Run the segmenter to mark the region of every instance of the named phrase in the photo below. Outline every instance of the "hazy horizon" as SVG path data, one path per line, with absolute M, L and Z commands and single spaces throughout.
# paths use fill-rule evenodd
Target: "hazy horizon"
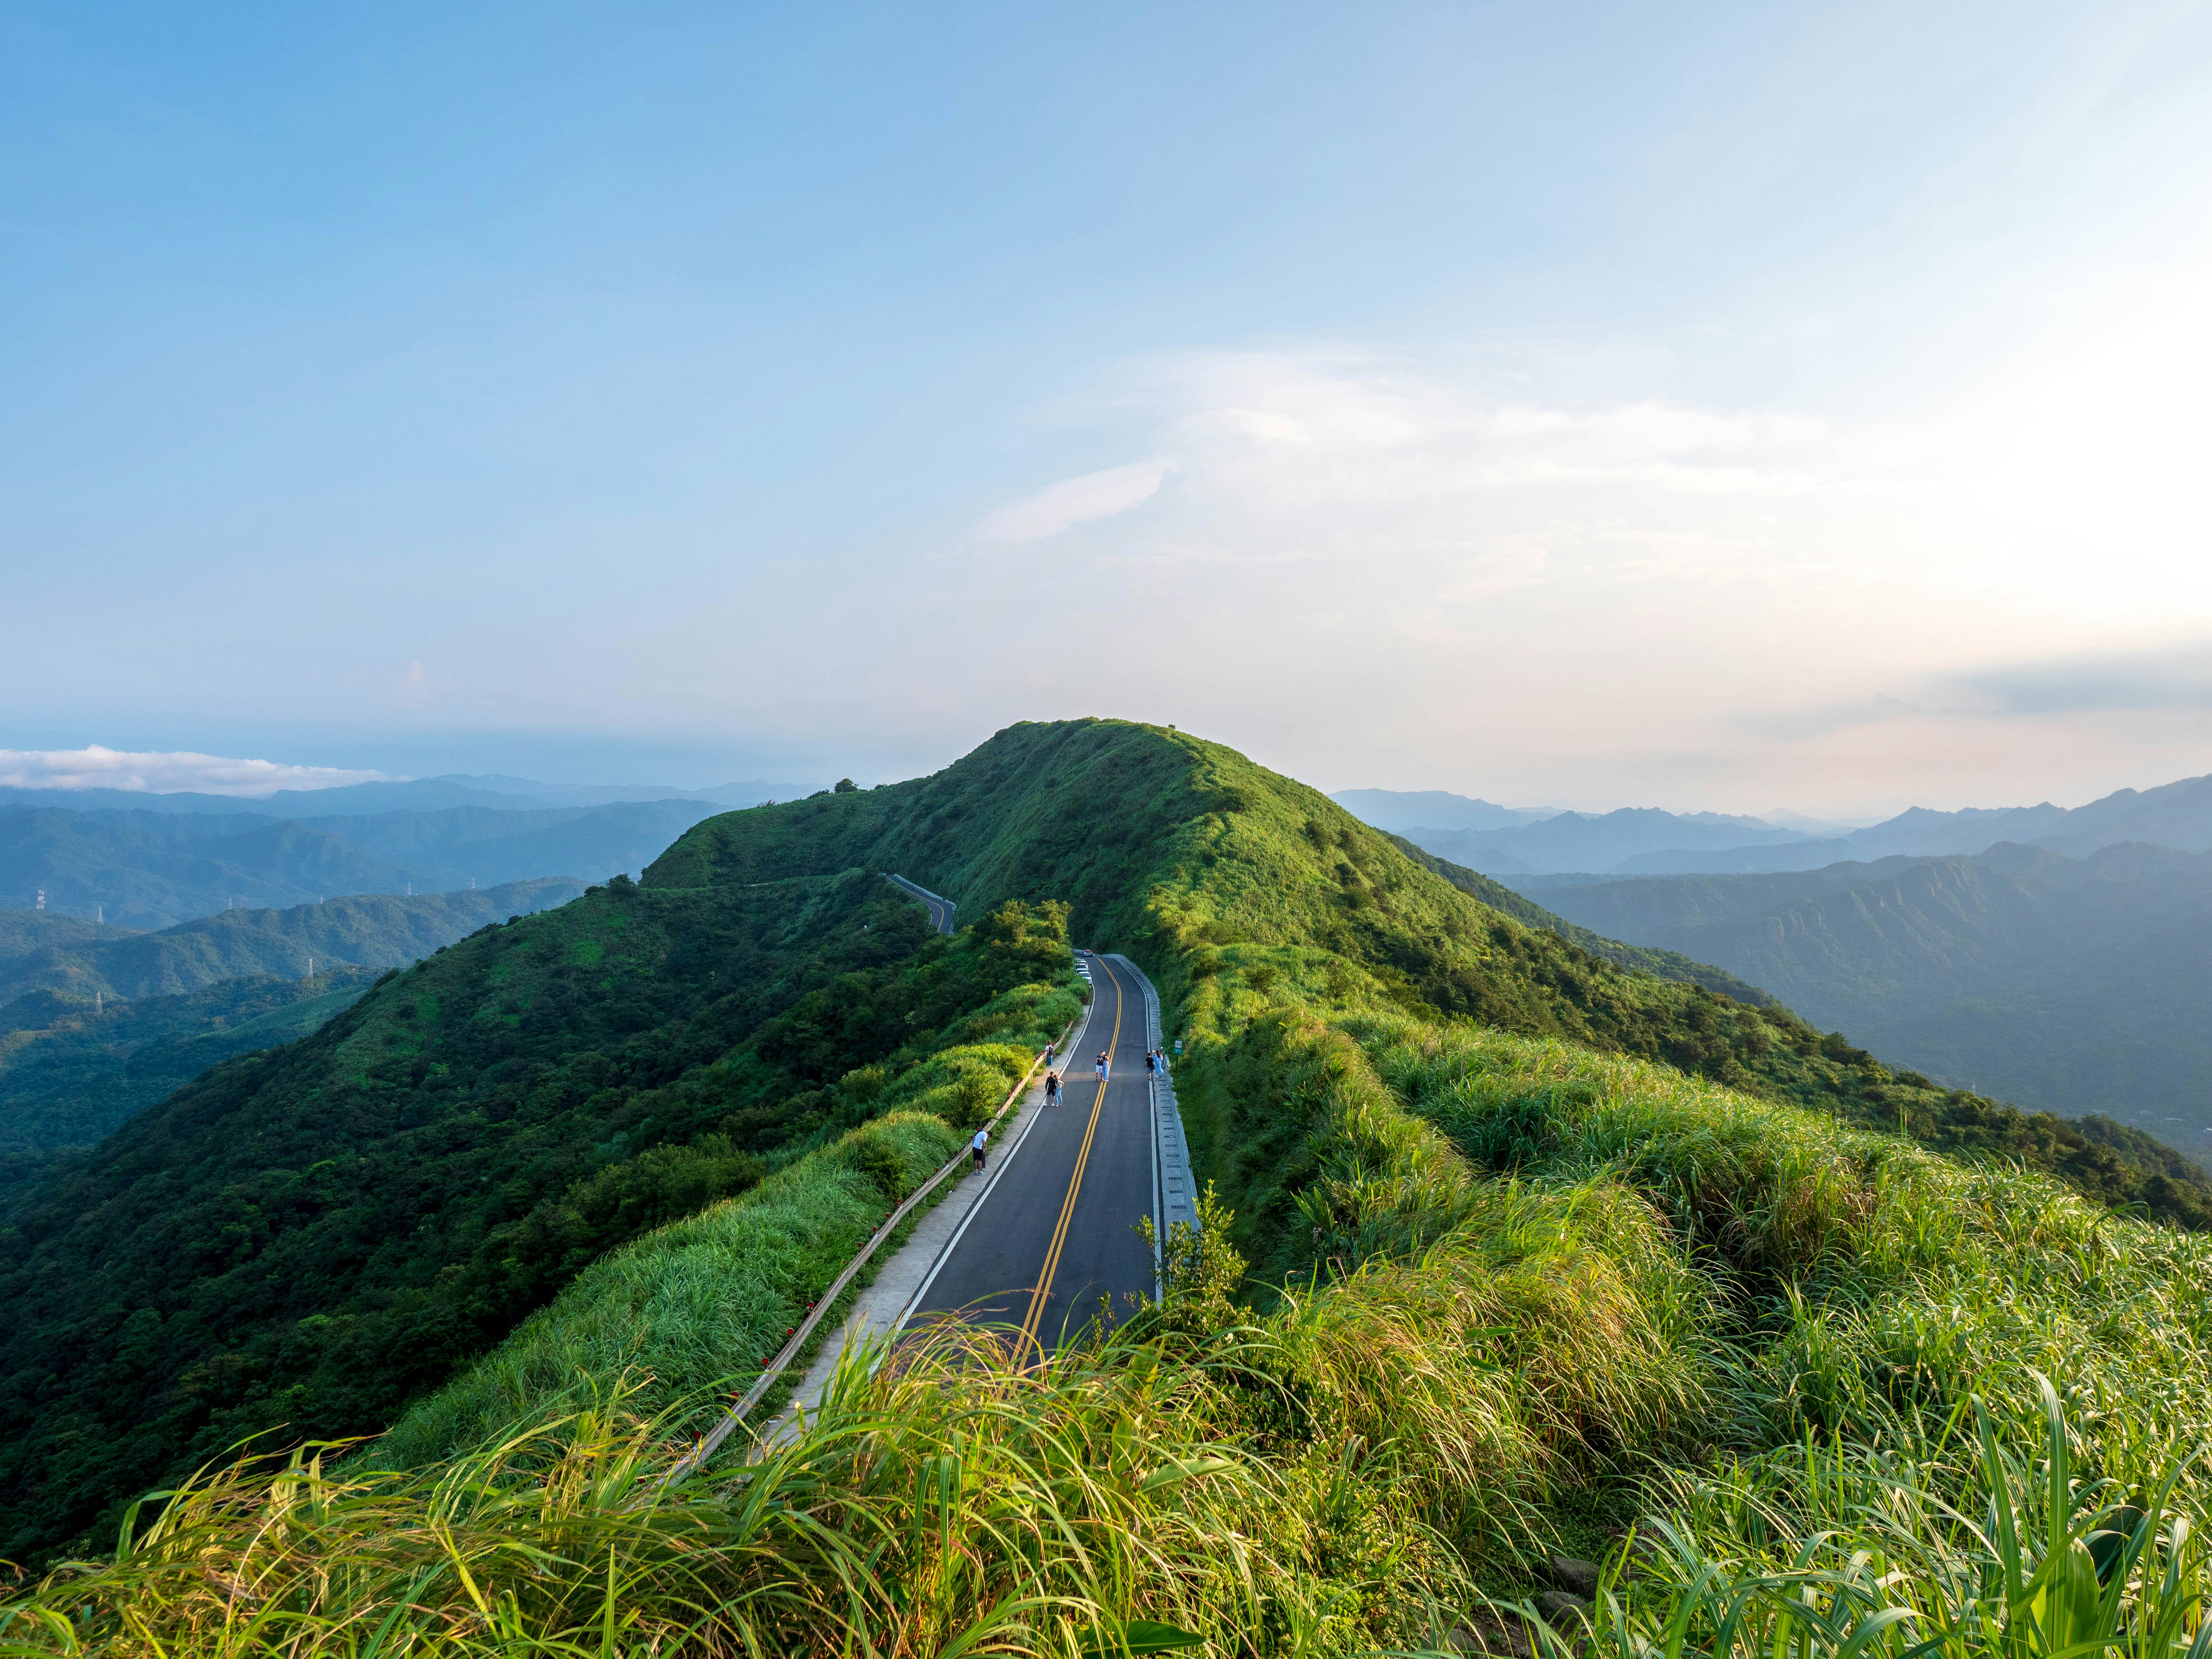
M 818 778 L 668 778 L 643 767 L 627 778 L 581 775 L 542 778 L 513 772 L 422 771 L 402 773 L 326 767 L 185 751 L 167 753 L 128 752 L 92 745 L 76 751 L 0 751 L 0 788 L 45 789 L 59 793 L 106 789 L 149 793 L 202 793 L 252 799 L 285 791 L 311 791 L 362 783 L 418 781 L 448 777 L 496 780 L 502 776 L 557 788 L 647 786 L 704 792 L 742 782 L 763 782 L 775 788 L 812 790 L 846 773 L 825 772 Z M 1815 815 L 1785 805 L 1750 811 L 1695 802 L 1618 799 L 1576 804 L 1517 800 L 1427 785 L 1398 787 L 1301 780 L 1334 795 L 1372 788 L 1408 793 L 1441 792 L 1513 810 L 1602 814 L 1620 810 L 1653 808 L 1680 814 L 1713 812 L 1784 824 L 1793 817 L 1842 829 L 1877 823 L 1917 805 L 1939 811 L 2032 806 L 2046 801 L 2071 809 L 2096 798 L 1938 802 L 1917 800 L 1878 809 Z M 2180 779 L 2161 778 L 2121 787 L 2153 788 Z M 891 777 L 860 777 L 863 787 L 901 781 Z
M 671 4 L 203 15 L 27 4 L 0 22 L 0 601 L 11 618 L 0 748 L 240 757 L 343 772 L 511 774 L 557 783 L 905 777 L 937 769 L 1012 722 L 1103 713 L 1179 724 L 1320 787 L 1440 788 L 1497 801 L 1838 817 L 2087 799 L 2212 771 L 2212 566 L 2198 487 L 2212 343 L 2212 11 L 2199 3 L 2014 4 L 1121 9 L 843 13 Z

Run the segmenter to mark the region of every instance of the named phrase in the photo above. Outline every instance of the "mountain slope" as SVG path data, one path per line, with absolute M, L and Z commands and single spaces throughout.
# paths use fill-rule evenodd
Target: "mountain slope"
M 1777 999 L 1725 970 L 1692 960 L 1676 952 L 1623 943 L 1568 921 L 1496 880 L 1429 854 L 1402 837 L 1391 836 L 1391 843 L 1411 860 L 1440 876 L 1462 891 L 1528 927 L 1550 931 L 1620 969 L 1699 986 L 1752 1006 L 1773 1005 Z
M 101 1011 L 35 992 L 0 1006 L 0 1155 L 88 1145 L 216 1064 L 240 1054 L 281 1046 L 311 1032 L 358 998 L 376 978 L 376 969 L 340 967 L 307 981 L 256 975 L 229 979 L 182 994 L 108 1003 Z
M 1426 1019 L 1465 1018 L 1503 1030 L 1650 1058 L 1739 1088 L 1911 1134 L 1948 1150 L 2000 1153 L 2057 1173 L 2104 1202 L 2139 1202 L 2193 1225 L 2212 1224 L 2212 1189 L 2192 1167 L 2170 1167 L 2162 1151 L 2142 1158 L 2069 1123 L 1890 1071 L 1838 1033 L 1825 1036 L 1781 1006 L 1753 1009 L 1695 985 L 1626 970 L 1541 927 L 1532 928 L 1462 890 L 1318 793 L 1184 732 L 1094 720 L 1010 727 L 950 769 L 912 784 L 724 816 L 691 830 L 648 873 L 653 883 L 744 884 L 850 859 L 902 871 L 971 909 L 1011 897 L 1064 896 L 1073 904 L 1076 938 L 1126 948 L 1172 995 L 1229 968 L 1228 948 L 1308 952 L 1334 960 L 1347 985 L 1370 984 Z M 1262 977 L 1290 970 L 1262 959 Z
M 2125 843 L 2073 860 L 2041 848 L 2001 846 L 1972 858 L 1883 860 L 1796 874 L 1651 879 L 1543 889 L 1547 902 L 1576 921 L 1639 944 L 1693 953 L 1759 980 L 1794 1006 L 1906 1064 L 2048 1110 L 2106 1114 L 2202 1156 L 2212 1142 L 2212 858 Z
M 581 891 L 581 884 L 562 878 L 449 894 L 344 899 L 283 911 L 232 910 L 149 935 L 97 927 L 50 913 L 12 912 L 15 925 L 0 930 L 0 1156 L 91 1143 L 220 1060 L 255 1049 L 279 1046 L 309 1033 L 356 998 L 380 969 L 416 961 L 493 921 L 563 903 Z M 10 1185 L 30 1172 L 13 1170 Z
M 375 1431 L 406 1398 L 448 1377 L 609 1246 L 750 1184 L 777 1157 L 865 1121 L 882 1097 L 880 1064 L 1045 969 L 1029 925 L 942 941 L 878 874 L 896 870 L 990 920 L 1005 903 L 1066 904 L 1076 941 L 1128 950 L 1174 1005 L 1264 1013 L 1272 988 L 1295 981 L 1321 1006 L 1387 1006 L 1432 1025 L 1487 1026 L 1561 1046 L 1649 1058 L 1768 1097 L 2031 1160 L 2098 1196 L 2212 1222 L 2205 1188 L 2144 1170 L 2063 1125 L 1929 1089 L 1790 1015 L 1630 970 L 1480 902 L 1312 790 L 1184 733 L 1109 720 L 1014 726 L 931 778 L 724 815 L 696 826 L 646 872 L 549 914 L 482 933 L 377 988 L 316 1035 L 276 1054 L 231 1062 L 125 1127 L 90 1163 L 17 1206 L 0 1242 L 0 1346 L 16 1369 L 0 1386 L 0 1496 L 13 1518 L 0 1553 L 25 1553 L 68 1539 L 191 1458 L 281 1419 L 295 1435 Z M 1310 1138 L 1257 1135 L 1212 1154 L 1271 1212 L 1315 1164 Z M 632 1207 L 587 1197 L 603 1187 L 647 1194 Z

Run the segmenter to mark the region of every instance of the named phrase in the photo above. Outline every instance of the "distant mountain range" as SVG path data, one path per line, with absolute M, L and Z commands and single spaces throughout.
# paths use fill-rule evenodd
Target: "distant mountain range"
M 453 893 L 342 898 L 285 910 L 235 909 L 147 933 L 46 912 L 0 910 L 0 1158 L 91 1143 L 219 1060 L 303 1036 L 352 1002 L 386 969 L 422 958 L 489 924 L 563 904 L 583 891 L 582 882 L 555 877 Z
M 342 895 L 429 893 L 556 875 L 595 881 L 623 871 L 639 872 L 686 829 L 726 808 L 703 801 L 668 800 L 583 806 L 484 807 L 479 804 L 280 819 L 259 811 L 133 808 L 79 809 L 0 804 L 0 905 L 32 909 L 43 891 L 46 910 L 144 930 L 239 907 L 283 908 Z
M 2192 854 L 2212 850 L 2212 775 L 2187 779 L 2145 791 L 2123 789 L 2077 808 L 2065 809 L 2045 802 L 2036 806 L 1939 812 L 1915 807 L 1881 823 L 1835 838 L 1802 839 L 1787 847 L 1750 843 L 1716 854 L 1654 849 L 1616 867 L 1635 873 L 1741 872 L 1818 869 L 1834 861 L 1895 856 L 1974 855 L 2008 841 L 2078 857 L 2105 848 L 2136 841 Z
M 404 810 L 431 811 L 462 806 L 509 811 L 672 800 L 706 802 L 723 810 L 753 805 L 780 795 L 777 788 L 763 781 L 735 782 L 705 789 L 684 789 L 671 786 L 558 786 L 502 776 L 447 775 L 427 779 L 373 782 L 313 790 L 284 790 L 264 796 L 233 796 L 190 792 L 158 793 L 100 788 L 75 789 L 0 787 L 0 807 L 27 806 L 80 811 L 107 809 L 198 814 L 245 814 L 295 820 Z M 804 793 L 794 788 L 780 793 L 787 796 Z
M 1563 871 L 1604 872 L 1628 866 L 1636 859 L 1652 856 L 1654 848 L 1690 849 L 1712 855 L 1749 844 L 1779 845 L 1805 842 L 1802 834 L 1755 819 L 1709 812 L 1675 814 L 1656 809 L 1626 808 L 1601 815 L 1565 812 L 1547 819 L 1506 829 L 1439 833 L 1420 828 L 1401 833 L 1425 848 L 1455 863 L 1498 875 Z
M 1438 856 L 1492 875 L 1743 873 L 1814 871 L 1832 864 L 1899 856 L 1972 856 L 2008 841 L 2078 857 L 2104 848 L 2136 841 L 2193 853 L 2212 849 L 2212 775 L 2143 791 L 2124 789 L 2073 810 L 2045 803 L 2028 807 L 1938 811 L 1915 807 L 1879 823 L 1838 835 L 1814 834 L 1809 820 L 1788 823 L 1707 812 L 1682 814 L 1634 807 L 1602 814 L 1567 812 L 1510 818 L 1522 811 L 1438 792 L 1346 791 L 1334 799 L 1375 826 L 1404 836 Z
M 1438 831 L 1483 830 L 1510 828 L 1559 816 L 1562 809 L 1547 807 L 1510 808 L 1443 791 L 1395 791 L 1374 789 L 1355 789 L 1339 792 L 1331 798 L 1356 817 L 1386 833 L 1402 835 L 1413 827 Z
M 2212 1152 L 2212 855 L 2133 842 L 2103 846 L 2081 858 L 2008 842 L 1966 857 L 1891 857 L 1798 872 L 1609 879 L 1511 878 L 1508 883 L 1571 921 L 1608 937 L 1709 962 L 1764 988 L 1819 1024 L 1843 1030 L 1890 1063 L 1909 1065 L 1944 1083 L 2069 1115 L 2105 1113 L 2200 1157 Z M 2120 825 L 2156 823 L 2177 839 L 2203 841 L 2185 807 L 2203 779 L 2162 790 L 2124 793 L 2070 814 L 2052 807 L 1980 817 L 2045 825 L 2074 845 Z M 1934 836 L 1979 836 L 1956 815 L 1908 814 L 1891 824 Z

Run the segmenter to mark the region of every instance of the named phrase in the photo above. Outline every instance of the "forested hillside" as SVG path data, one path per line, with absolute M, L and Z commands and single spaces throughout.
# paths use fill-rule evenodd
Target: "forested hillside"
M 1673 951 L 1627 944 L 1573 924 L 1498 881 L 1431 854 L 1401 836 L 1392 835 L 1389 841 L 1405 855 L 1480 902 L 1532 927 L 1547 930 L 1620 968 L 1697 985 L 1753 1006 L 1775 1004 L 1777 999 L 1727 971 Z
M 582 891 L 581 884 L 561 877 L 448 894 L 355 897 L 280 911 L 235 909 L 149 934 L 40 911 L 0 912 L 0 1189 L 34 1179 L 55 1150 L 97 1141 L 133 1115 L 225 1058 L 295 1041 L 351 1003 L 381 969 L 414 962 L 493 921 L 561 904 Z
M 356 999 L 378 975 L 375 968 L 340 968 L 301 980 L 250 974 L 182 994 L 114 1002 L 97 1009 L 46 992 L 30 993 L 0 1006 L 0 1157 L 93 1143 L 210 1067 L 236 1054 L 283 1045 L 312 1031 Z

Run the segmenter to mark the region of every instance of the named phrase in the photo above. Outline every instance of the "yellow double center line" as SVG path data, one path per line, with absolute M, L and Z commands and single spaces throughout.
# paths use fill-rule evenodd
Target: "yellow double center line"
M 1021 1331 L 1017 1353 L 1026 1353 L 1033 1345 L 1041 1348 L 1037 1333 L 1065 1242 L 1102 1112 L 1107 1081 L 1101 1079 L 1070 1182 Z M 1113 1030 L 1107 1052 L 1110 1059 L 1117 1044 L 1122 1011 L 1122 993 L 1118 976 L 1100 957 L 1093 957 L 1094 963 L 1105 969 L 1117 995 Z

